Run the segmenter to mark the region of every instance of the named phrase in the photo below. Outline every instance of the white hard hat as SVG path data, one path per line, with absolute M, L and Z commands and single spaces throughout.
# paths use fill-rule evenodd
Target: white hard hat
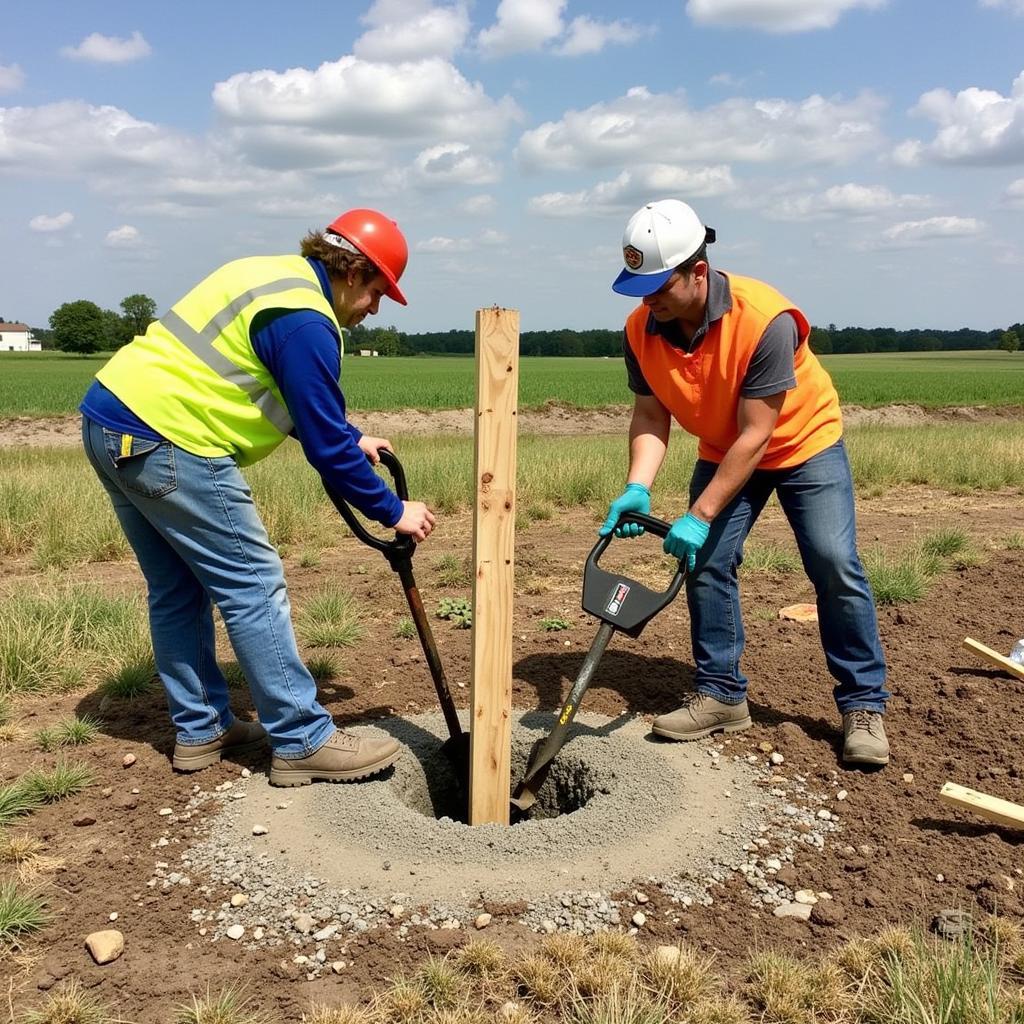
M 668 279 L 674 270 L 697 252 L 703 244 L 715 242 L 715 230 L 705 226 L 692 208 L 680 200 L 666 199 L 649 203 L 632 215 L 624 231 L 622 245 L 625 268 L 613 282 L 612 289 L 621 294 L 638 297 L 648 295 L 658 290 Z

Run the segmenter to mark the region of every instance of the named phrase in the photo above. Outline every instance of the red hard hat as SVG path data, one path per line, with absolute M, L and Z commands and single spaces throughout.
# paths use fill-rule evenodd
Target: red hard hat
M 398 281 L 404 272 L 408 258 L 408 248 L 406 240 L 395 222 L 377 211 L 369 209 L 354 209 L 341 214 L 326 229 L 342 236 L 374 263 L 385 277 L 390 285 L 385 294 L 395 301 L 406 306 L 407 300 L 398 286 Z

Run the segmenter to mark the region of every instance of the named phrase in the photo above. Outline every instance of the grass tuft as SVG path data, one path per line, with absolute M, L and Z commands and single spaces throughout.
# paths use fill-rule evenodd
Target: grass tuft
M 460 969 L 470 975 L 482 978 L 496 978 L 504 972 L 507 966 L 507 959 L 501 947 L 493 941 L 474 939 L 453 951 L 450 955 L 453 963 Z
M 153 688 L 156 681 L 156 666 L 152 651 L 123 655 L 106 673 L 98 689 L 102 696 L 117 700 L 133 700 L 150 692 Z
M 643 978 L 653 992 L 658 993 L 659 999 L 674 1009 L 685 1009 L 707 998 L 714 989 L 713 959 L 702 955 L 688 946 L 679 945 L 674 955 L 655 951 L 642 961 Z
M 372 1008 L 345 1005 L 339 1006 L 330 1006 L 313 1004 L 309 1012 L 302 1015 L 300 1024 L 381 1024 L 381 1019 Z
M 50 916 L 46 909 L 45 902 L 35 891 L 23 892 L 14 880 L 0 882 L 0 946 L 6 945 L 18 949 L 22 937 L 38 930 L 49 922 Z
M 931 580 L 938 572 L 941 566 L 940 561 L 936 556 L 924 554 L 919 548 L 895 554 L 876 548 L 864 553 L 864 568 L 876 602 L 881 605 L 892 605 L 917 601 L 924 597 Z
M 466 998 L 468 994 L 467 976 L 449 959 L 429 956 L 426 962 L 421 965 L 415 975 L 415 980 L 431 1006 L 436 1010 L 452 1010 L 459 1006 Z
M 77 794 L 93 782 L 93 774 L 88 765 L 83 762 L 69 762 L 62 756 L 52 769 L 33 768 L 23 776 L 21 782 L 29 793 L 43 803 L 54 803 Z
M 300 639 L 309 647 L 351 647 L 361 639 L 363 632 L 359 619 L 359 612 L 356 600 L 350 593 L 332 585 L 313 597 L 305 604 L 297 618 L 296 631 Z
M 326 682 L 340 674 L 340 662 L 336 657 L 329 655 L 322 655 L 308 659 L 305 664 L 312 677 L 319 683 Z
M 413 619 L 405 615 L 399 619 L 394 628 L 394 637 L 401 639 L 414 639 L 417 635 L 417 630 Z
M 271 1024 L 272 1018 L 260 1009 L 254 997 L 245 997 L 245 985 L 227 985 L 214 994 L 208 987 L 205 996 L 192 995 L 192 1003 L 179 1006 L 174 1020 L 176 1024 Z
M 0 788 L 0 828 L 9 825 L 14 819 L 31 813 L 43 804 L 43 800 L 40 794 L 27 786 L 24 777 Z
M 68 982 L 63 982 L 57 990 L 47 995 L 45 1002 L 40 1006 L 26 1012 L 21 1019 L 21 1024 L 114 1024 L 119 1019 L 112 1016 L 108 1009 L 90 993 L 85 992 L 76 978 Z
M 566 982 L 563 974 L 550 959 L 536 954 L 532 954 L 525 957 L 512 967 L 512 976 L 520 996 L 542 1006 L 551 1006 L 558 1002 L 566 989 Z
M 454 554 L 448 553 L 439 557 L 434 564 L 438 582 L 441 586 L 450 587 L 460 587 L 469 585 L 471 577 L 468 561 L 464 558 L 460 558 Z
M 945 558 L 950 558 L 966 550 L 969 544 L 968 534 L 964 531 L 956 528 L 948 528 L 928 534 L 921 542 L 921 547 L 925 554 Z
M 742 570 L 746 572 L 787 574 L 799 571 L 802 566 L 797 552 L 773 542 L 766 544 L 750 544 L 745 546 L 743 555 Z
M 377 1012 L 386 1020 L 395 1024 L 410 1024 L 421 1019 L 423 1014 L 428 1011 L 430 1004 L 426 994 L 418 981 L 401 976 L 392 980 L 387 988 L 377 998 L 374 1005 Z

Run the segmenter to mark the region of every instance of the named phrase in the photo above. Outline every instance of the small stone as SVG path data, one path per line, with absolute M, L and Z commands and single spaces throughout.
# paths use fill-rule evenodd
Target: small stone
M 973 923 L 971 914 L 957 909 L 946 909 L 939 912 L 932 922 L 932 930 L 945 939 L 953 941 L 961 939 L 972 931 Z
M 758 749 L 762 752 L 766 754 L 770 754 L 774 749 L 773 745 L 766 741 L 764 741 L 758 744 Z
M 641 905 L 647 904 L 649 901 L 648 895 L 640 891 L 635 891 L 634 896 L 635 902 Z
M 945 876 L 941 873 L 940 873 L 935 876 L 935 880 L 940 883 L 945 881 Z
M 136 755 L 129 753 L 124 755 L 122 762 L 122 767 L 126 769 L 135 764 L 137 760 Z
M 803 889 L 794 893 L 794 901 L 798 903 L 813 906 L 818 902 L 818 898 L 812 890 Z
M 557 924 L 552 920 L 546 919 L 541 922 L 541 930 L 547 934 L 554 934 L 557 930 Z
M 315 922 L 311 915 L 307 913 L 297 915 L 293 922 L 293 927 L 298 931 L 304 934 L 309 934 L 313 929 Z
M 780 765 L 784 763 L 785 760 L 784 755 L 776 751 L 770 754 L 770 762 L 774 765 Z
M 247 779 L 251 777 L 252 773 L 250 769 L 246 767 L 242 767 L 240 774 L 241 778 Z
M 489 926 L 492 920 L 492 915 L 488 913 L 480 913 L 473 922 L 476 929 L 481 930 Z
M 256 836 L 268 835 L 269 829 L 265 825 L 259 824 L 255 824 L 252 828 L 252 834 Z
M 778 613 L 779 620 L 801 622 L 818 622 L 817 608 L 814 604 L 804 603 L 798 603 L 782 608 Z
M 243 893 L 236 893 L 230 897 L 230 905 L 234 908 L 239 908 L 245 906 L 249 901 L 248 895 Z
M 836 797 L 837 801 L 843 801 L 848 797 L 848 793 L 845 789 L 841 789 L 836 793 Z
M 398 919 L 404 914 L 405 910 L 404 906 L 395 904 L 389 908 L 389 915 L 394 919 Z
M 88 815 L 84 815 L 74 819 L 73 818 L 72 825 L 76 827 L 84 827 L 93 825 L 96 823 L 96 819 Z
M 345 967 L 345 962 L 340 960 L 331 963 L 331 969 L 334 974 L 341 974 Z
M 265 933 L 263 927 L 257 927 L 253 933 L 253 939 L 257 941 L 263 939 Z
M 832 814 L 826 809 L 820 809 L 817 813 L 817 818 L 826 821 L 831 820 Z
M 281 810 L 285 809 L 289 806 L 289 802 L 280 802 L 275 805 L 275 809 Z
M 110 797 L 113 791 L 112 787 L 104 787 L 101 791 L 101 795 L 105 798 Z
M 631 918 L 633 924 L 638 928 L 643 927 L 647 920 L 646 916 L 643 912 L 637 911 Z
M 86 947 L 96 963 L 102 965 L 114 961 L 124 953 L 124 935 L 116 929 L 110 929 L 91 933 L 85 940 Z
M 773 915 L 779 918 L 794 918 L 798 920 L 806 921 L 810 919 L 812 911 L 811 905 L 792 902 L 786 902 L 774 908 Z
M 240 924 L 236 924 L 229 927 L 226 932 L 227 938 L 238 941 L 244 934 L 244 927 Z
M 173 809 L 167 807 L 163 808 L 158 811 L 159 816 L 169 816 L 173 814 Z
M 329 940 L 335 933 L 338 929 L 338 925 L 333 924 L 325 927 L 314 933 L 313 937 L 316 942 L 323 942 Z
M 116 912 L 112 912 L 107 919 L 112 922 L 117 920 L 120 915 Z
M 905 783 L 912 783 L 914 780 L 914 774 L 909 772 L 905 772 L 902 777 Z

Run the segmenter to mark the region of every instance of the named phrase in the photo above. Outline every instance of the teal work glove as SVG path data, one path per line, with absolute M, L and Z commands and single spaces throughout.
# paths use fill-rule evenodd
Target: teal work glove
M 645 529 L 637 523 L 629 523 L 617 527 L 618 520 L 626 513 L 632 512 L 650 515 L 650 493 L 647 487 L 639 483 L 629 483 L 622 494 L 610 504 L 608 515 L 599 531 L 599 536 L 606 536 L 614 529 L 616 537 L 639 537 Z
M 695 567 L 696 554 L 708 537 L 710 525 L 689 513 L 675 520 L 663 543 L 663 551 L 681 561 L 686 561 L 687 571 L 692 572 Z

